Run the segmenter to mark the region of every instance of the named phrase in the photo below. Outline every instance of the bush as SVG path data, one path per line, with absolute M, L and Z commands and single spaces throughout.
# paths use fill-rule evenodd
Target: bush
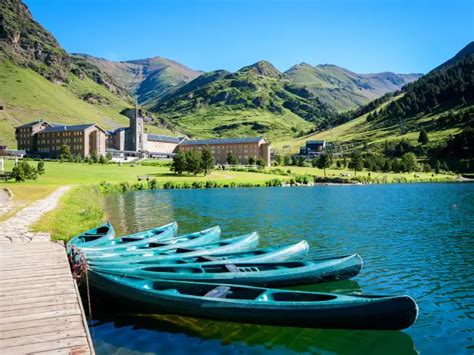
M 30 165 L 26 159 L 22 159 L 24 160 L 19 161 L 12 170 L 12 173 L 11 177 L 17 182 L 23 182 L 27 180 L 36 180 L 38 175 L 38 171 L 34 167 Z
M 270 180 L 265 182 L 265 185 L 268 186 L 282 186 L 282 181 L 278 179 L 272 179 Z

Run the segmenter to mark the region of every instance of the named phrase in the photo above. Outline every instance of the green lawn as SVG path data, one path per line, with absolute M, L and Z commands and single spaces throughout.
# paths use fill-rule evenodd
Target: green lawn
M 121 165 L 114 164 L 102 165 L 98 164 L 92 165 L 86 164 L 45 162 L 46 173 L 35 181 L 31 181 L 20 183 L 10 182 L 0 182 L 0 188 L 8 188 L 13 192 L 16 208 L 6 215 L 0 216 L 0 220 L 6 219 L 22 208 L 38 199 L 44 198 L 58 187 L 64 185 L 75 185 L 73 189 L 62 197 L 58 208 L 46 214 L 33 226 L 33 230 L 50 232 L 53 238 L 66 240 L 79 233 L 101 223 L 106 217 L 101 207 L 101 200 L 95 185 L 105 181 L 113 183 L 126 182 L 138 182 L 137 175 L 147 175 L 162 183 L 170 181 L 181 183 L 187 182 L 212 180 L 221 183 L 247 183 L 264 185 L 266 181 L 276 178 L 285 179 L 285 177 L 269 174 L 229 171 L 214 171 L 206 176 L 201 175 L 197 176 L 189 175 L 177 176 L 172 173 L 168 166 L 157 166 Z M 8 160 L 5 165 L 6 171 L 11 171 L 14 161 Z M 34 166 L 37 162 L 31 161 Z
M 0 188 L 8 188 L 15 194 L 14 201 L 16 202 L 18 209 L 38 199 L 45 197 L 56 188 L 63 185 L 94 185 L 104 182 L 118 183 L 121 182 L 138 182 L 137 176 L 147 175 L 161 183 L 170 181 L 182 183 L 187 182 L 191 183 L 195 181 L 215 181 L 221 183 L 231 182 L 240 183 L 265 184 L 265 182 L 273 178 L 282 178 L 281 176 L 247 172 L 225 171 L 217 170 L 206 176 L 202 175 L 195 176 L 186 174 L 181 176 L 177 176 L 171 172 L 168 166 L 145 166 L 126 164 L 122 165 L 112 164 L 103 165 L 97 164 L 91 165 L 85 164 L 50 162 L 46 161 L 45 166 L 46 171 L 45 175 L 39 177 L 37 181 L 29 181 L 21 183 L 17 183 L 13 181 L 4 182 L 0 182 Z M 15 161 L 7 160 L 5 164 L 6 171 L 11 171 Z M 31 164 L 36 165 L 36 162 L 30 161 Z M 3 219 L 8 216 L 2 216 Z M 12 215 L 13 211 L 8 215 Z

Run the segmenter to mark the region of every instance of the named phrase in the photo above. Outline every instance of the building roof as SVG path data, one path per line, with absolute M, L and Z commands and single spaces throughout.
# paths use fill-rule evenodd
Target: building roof
M 305 144 L 323 144 L 326 142 L 323 140 L 310 140 L 305 142 L 307 143 Z
M 246 138 L 230 138 L 214 139 L 192 140 L 185 140 L 180 144 L 187 145 L 197 145 L 228 144 L 251 143 L 257 143 L 264 139 L 263 137 L 248 137 Z
M 147 134 L 147 140 L 150 141 L 161 142 L 172 143 L 176 143 L 176 144 L 180 143 L 182 139 L 179 138 L 162 135 L 151 134 Z
M 48 133 L 55 132 L 74 131 L 82 131 L 90 127 L 96 125 L 94 124 L 83 124 L 81 125 L 57 125 L 48 127 L 37 133 Z
M 38 120 L 33 121 L 29 123 L 25 124 L 15 127 L 16 128 L 25 128 L 32 127 L 38 124 L 43 123 L 48 123 L 42 119 L 38 119 Z
M 128 130 L 130 128 L 128 127 L 120 127 L 114 130 L 109 130 L 108 129 L 107 134 L 112 135 L 113 135 L 119 132 Z

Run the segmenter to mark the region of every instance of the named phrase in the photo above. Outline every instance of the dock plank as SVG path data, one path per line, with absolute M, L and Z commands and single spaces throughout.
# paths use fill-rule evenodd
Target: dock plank
M 0 243 L 0 354 L 46 353 L 85 354 L 94 354 L 81 301 L 71 273 L 64 247 L 58 243 L 48 242 L 23 243 Z

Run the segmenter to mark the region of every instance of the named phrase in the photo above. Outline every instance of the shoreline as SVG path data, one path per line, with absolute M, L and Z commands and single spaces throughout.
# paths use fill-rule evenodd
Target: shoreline
M 99 190 L 101 194 L 118 193 L 131 192 L 145 190 L 162 190 L 185 189 L 241 188 L 274 187 L 303 187 L 326 186 L 349 186 L 372 185 L 412 184 L 421 183 L 473 183 L 474 179 L 441 179 L 431 178 L 429 179 L 424 179 L 410 180 L 402 179 L 391 181 L 369 180 L 362 182 L 358 181 L 334 182 L 329 181 L 303 182 L 297 182 L 291 183 L 287 181 L 275 179 L 267 181 L 264 183 L 238 183 L 234 182 L 228 183 L 224 183 L 215 181 L 191 182 L 175 182 L 171 181 L 165 182 L 158 182 L 154 180 L 143 182 L 127 183 L 129 182 L 115 183 L 103 182 L 99 184 L 95 185 Z
M 147 182 L 140 182 L 132 184 L 128 183 L 109 183 L 82 185 L 76 185 L 63 195 L 54 209 L 46 214 L 36 223 L 32 227 L 33 232 L 43 232 L 50 233 L 53 240 L 68 240 L 83 231 L 104 223 L 107 219 L 104 203 L 105 196 L 109 194 L 121 194 L 129 192 L 157 190 L 180 189 L 199 189 L 230 188 L 283 187 L 281 188 L 296 187 L 350 186 L 358 186 L 382 184 L 383 183 L 362 183 L 358 182 L 338 183 L 325 182 L 297 183 L 292 185 L 288 183 L 283 183 L 279 185 L 255 184 L 251 184 L 243 183 L 225 187 L 221 184 L 210 182 L 206 188 L 206 183 L 191 185 L 178 184 L 170 185 L 165 183 L 161 184 L 151 181 Z M 417 181 L 401 182 L 403 184 L 424 183 L 470 183 L 473 181 L 457 180 L 438 180 L 432 181 Z M 396 184 L 400 182 L 390 182 L 385 184 Z

